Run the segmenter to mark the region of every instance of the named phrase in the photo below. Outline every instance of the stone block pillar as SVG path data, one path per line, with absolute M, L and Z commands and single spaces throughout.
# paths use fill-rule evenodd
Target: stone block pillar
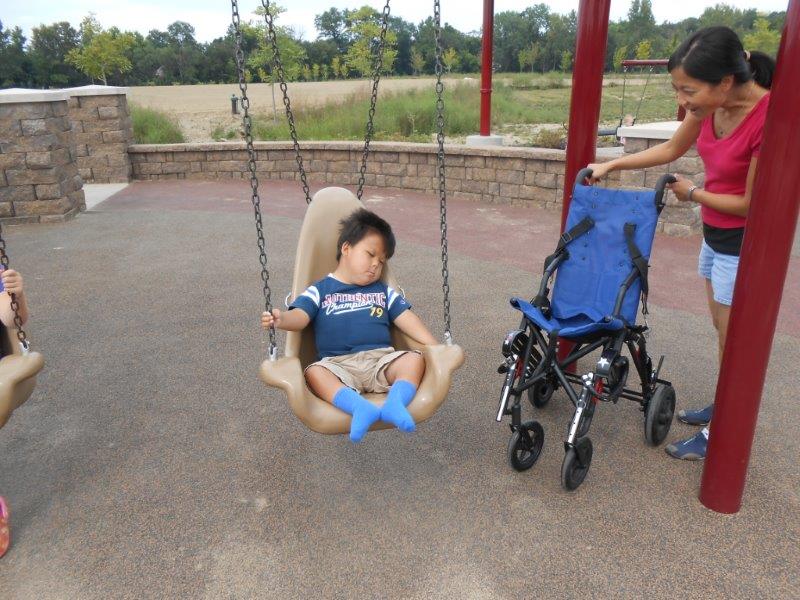
M 133 143 L 133 130 L 127 100 L 127 88 L 110 86 L 90 85 L 66 90 L 69 94 L 69 116 L 74 134 L 77 166 L 81 176 L 86 183 L 113 183 L 128 182 L 131 178 L 131 163 L 128 153 L 128 146 Z
M 685 176 L 699 186 L 704 185 L 704 167 L 694 145 L 684 156 L 667 165 L 641 170 L 624 171 L 620 173 L 620 188 L 654 187 L 659 177 L 665 173 L 677 173 Z M 702 224 L 698 204 L 679 202 L 672 192 L 667 192 L 667 205 L 661 215 L 659 229 L 670 235 L 687 235 L 700 231 Z M 619 128 L 619 135 L 624 141 L 624 150 L 626 154 L 638 152 L 660 144 L 671 138 L 680 124 L 677 120 L 668 122 L 652 123 Z
M 35 222 L 62 221 L 85 208 L 83 184 L 73 157 L 73 144 L 67 104 L 68 94 L 62 91 L 43 91 L 12 89 L 0 91 L 0 217 L 5 222 Z

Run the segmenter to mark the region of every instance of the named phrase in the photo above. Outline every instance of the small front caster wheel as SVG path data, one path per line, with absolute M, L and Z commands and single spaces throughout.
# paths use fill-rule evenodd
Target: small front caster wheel
M 645 422 L 645 436 L 647 443 L 653 446 L 658 446 L 664 441 L 670 429 L 672 422 L 675 409 L 676 399 L 675 389 L 669 384 L 657 384 L 655 390 L 650 399 L 647 406 Z
M 514 470 L 523 471 L 530 469 L 535 464 L 538 459 L 542 449 L 544 440 L 544 432 L 542 427 L 537 421 L 527 421 L 519 426 L 513 433 L 509 441 L 507 453 L 509 463 Z
M 565 490 L 572 491 L 576 489 L 581 485 L 587 474 L 591 463 L 593 449 L 590 438 L 580 438 L 577 443 L 580 448 L 572 447 L 568 448 L 562 464 L 561 479 L 562 486 Z
M 528 389 L 527 393 L 528 399 L 535 408 L 543 408 L 548 404 L 554 393 L 558 385 L 553 380 L 546 378 L 541 380 Z

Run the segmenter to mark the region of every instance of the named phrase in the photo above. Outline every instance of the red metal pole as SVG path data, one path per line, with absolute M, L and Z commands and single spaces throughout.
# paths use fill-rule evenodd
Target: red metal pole
M 490 135 L 491 125 L 491 103 L 492 81 L 493 49 L 493 26 L 494 0 L 484 0 L 483 24 L 482 47 L 482 69 L 481 86 L 480 131 L 480 136 L 486 136 Z
M 716 393 L 714 413 L 700 491 L 700 501 L 710 509 L 724 513 L 736 513 L 740 508 L 758 412 L 800 205 L 800 141 L 800 136 L 792 135 L 797 123 L 797 108 L 800 104 L 800 0 L 790 0 L 763 137 L 763 148 L 760 155 L 740 260 L 728 330 Z
M 578 171 L 595 160 L 596 145 L 601 103 L 609 20 L 610 0 L 580 0 L 578 13 L 576 50 L 573 70 L 562 210 L 561 229 L 563 233 L 566 222 L 573 188 Z M 559 342 L 558 359 L 563 360 L 571 351 L 573 344 L 562 338 Z M 575 372 L 576 364 L 567 366 L 568 371 Z
M 562 216 L 562 232 L 566 222 L 572 190 L 578 171 L 595 160 L 596 145 L 601 103 L 609 20 L 610 0 L 579 0 L 577 39 L 573 71 L 564 186 Z

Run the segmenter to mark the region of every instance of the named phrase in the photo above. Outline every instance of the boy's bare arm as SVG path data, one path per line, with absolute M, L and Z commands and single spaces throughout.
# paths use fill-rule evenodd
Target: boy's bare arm
M 404 310 L 394 321 L 394 325 L 398 327 L 403 332 L 419 343 L 426 345 L 435 345 L 440 343 L 430 332 L 418 316 L 410 310 Z
M 14 313 L 11 307 L 11 293 L 15 294 L 18 305 L 18 310 L 22 323 L 26 323 L 29 317 L 29 312 L 26 297 L 24 292 L 22 276 L 16 271 L 11 268 L 2 272 L 1 277 L 6 293 L 0 294 L 0 320 L 8 327 L 14 327 Z
M 262 313 L 261 322 L 263 328 L 266 329 L 273 325 L 277 328 L 288 331 L 299 331 L 305 328 L 309 324 L 310 318 L 306 312 L 299 308 L 288 311 L 281 311 L 273 308 L 272 315 L 266 311 Z

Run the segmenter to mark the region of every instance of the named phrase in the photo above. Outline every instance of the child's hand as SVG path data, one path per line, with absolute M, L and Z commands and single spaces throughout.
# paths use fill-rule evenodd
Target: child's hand
M 12 269 L 8 269 L 1 272 L 0 277 L 2 281 L 5 291 L 9 293 L 18 294 L 23 293 L 23 280 L 20 273 Z
M 273 309 L 272 314 L 266 311 L 263 312 L 261 318 L 261 324 L 264 329 L 268 329 L 273 326 L 277 328 L 280 326 L 281 320 L 281 311 L 277 309 Z

